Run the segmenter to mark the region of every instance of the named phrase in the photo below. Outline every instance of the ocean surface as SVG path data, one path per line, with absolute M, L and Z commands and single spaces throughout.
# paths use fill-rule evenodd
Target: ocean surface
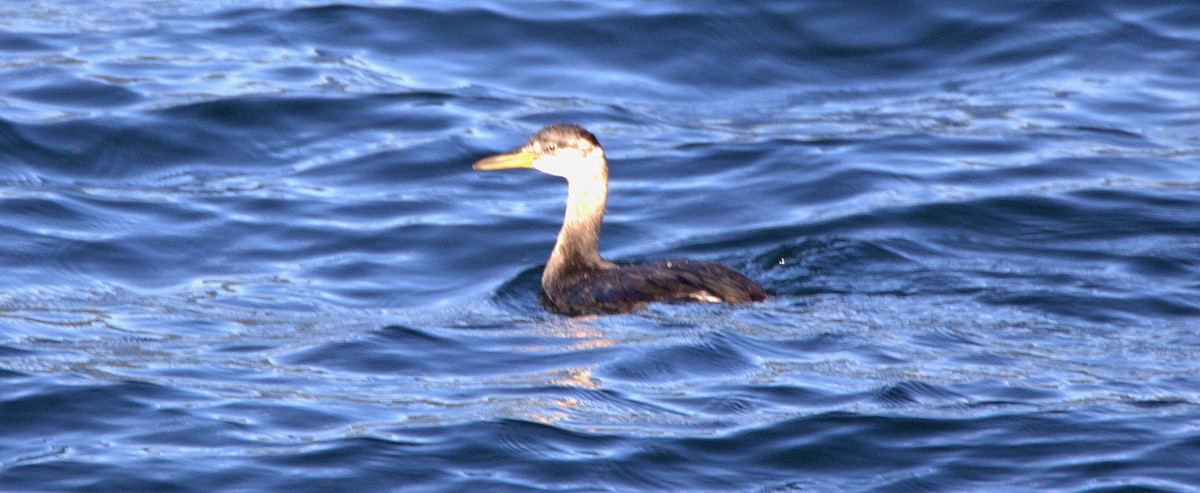
M 891 2 L 746 1 L 742 2 L 523 1 L 478 3 L 270 1 L 24 0 L 0 3 L 0 491 L 328 492 L 333 491 L 1088 492 L 1200 490 L 1200 4 L 1185 1 Z M 469 165 L 485 155 L 514 149 L 542 125 L 574 121 L 595 133 L 610 157 L 611 186 L 600 250 L 616 262 L 691 257 L 730 265 L 767 287 L 771 300 L 747 305 L 653 304 L 625 314 L 571 318 L 548 312 L 539 300 L 539 277 L 562 219 L 565 184 L 534 171 L 474 172 Z

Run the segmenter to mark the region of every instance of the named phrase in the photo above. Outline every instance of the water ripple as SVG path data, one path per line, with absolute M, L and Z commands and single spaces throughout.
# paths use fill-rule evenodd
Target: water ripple
M 1200 312 L 1200 189 L 1194 94 L 1200 66 L 1196 9 L 1177 3 L 1119 1 L 1031 6 L 909 2 L 852 9 L 814 2 L 714 4 L 487 2 L 459 5 L 292 2 L 80 2 L 69 9 L 43 2 L 0 7 L 0 328 L 0 488 L 15 490 L 325 491 L 330 490 L 608 491 L 1187 490 L 1195 483 L 1200 348 L 1194 328 Z M 535 173 L 473 174 L 469 164 L 488 153 L 512 149 L 538 127 L 557 120 L 583 123 L 604 142 L 612 180 L 601 250 L 618 261 L 687 257 L 723 262 L 762 282 L 774 296 L 766 303 L 738 306 L 652 305 L 626 315 L 567 318 L 548 313 L 539 300 L 541 271 L 562 218 L 563 182 Z

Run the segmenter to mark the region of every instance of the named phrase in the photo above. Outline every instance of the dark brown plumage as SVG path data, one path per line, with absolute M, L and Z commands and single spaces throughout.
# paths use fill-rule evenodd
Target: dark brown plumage
M 766 300 L 767 294 L 760 286 L 735 270 L 716 263 L 690 260 L 668 260 L 637 264 L 614 264 L 603 259 L 598 253 L 598 239 L 607 196 L 607 163 L 603 150 L 595 136 L 581 127 L 569 123 L 546 126 L 515 151 L 486 158 L 474 164 L 474 169 L 485 170 L 529 167 L 566 179 L 568 183 L 567 207 L 563 225 L 542 277 L 542 286 L 548 303 L 557 311 L 572 314 L 625 311 L 649 302 L 662 301 L 691 301 L 736 303 Z

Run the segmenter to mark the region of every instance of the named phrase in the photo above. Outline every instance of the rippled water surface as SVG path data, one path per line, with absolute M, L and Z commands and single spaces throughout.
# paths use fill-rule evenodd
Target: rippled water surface
M 0 489 L 14 491 L 1189 491 L 1200 485 L 1200 9 L 1189 2 L 1018 2 L 991 7 L 959 2 L 678 2 L 507 2 L 468 4 L 122 1 L 8 2 L 0 7 Z M 735 306 L 658 304 L 622 315 L 567 318 L 547 312 L 539 302 L 539 276 L 561 220 L 565 187 L 560 180 L 530 171 L 473 173 L 471 161 L 515 147 L 544 123 L 578 122 L 597 134 L 611 160 L 611 197 L 600 249 L 620 262 L 682 257 L 722 262 L 761 282 L 774 296 L 765 303 Z

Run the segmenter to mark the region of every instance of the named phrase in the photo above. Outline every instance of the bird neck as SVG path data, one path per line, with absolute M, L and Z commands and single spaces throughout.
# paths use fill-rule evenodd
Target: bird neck
M 543 285 L 547 280 L 579 272 L 584 272 L 603 268 L 612 265 L 599 256 L 598 241 L 607 197 L 607 170 L 605 166 L 601 166 L 591 175 L 568 177 L 568 195 L 564 221 L 543 276 Z

